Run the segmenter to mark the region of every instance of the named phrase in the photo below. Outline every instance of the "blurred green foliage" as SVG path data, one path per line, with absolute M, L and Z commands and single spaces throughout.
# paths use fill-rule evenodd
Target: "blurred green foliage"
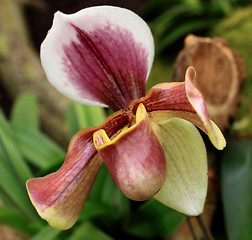
M 242 86 L 242 89 L 240 95 L 242 96 L 241 103 L 239 107 L 235 122 L 232 128 L 232 134 L 235 135 L 246 137 L 252 136 L 252 67 L 252 30 L 252 6 L 248 6 L 248 7 L 240 9 L 236 11 L 230 16 L 221 22 L 212 30 L 211 35 L 214 36 L 219 36 L 225 39 L 236 52 L 240 55 L 243 60 L 244 65 L 246 74 L 246 78 Z
M 228 238 L 230 240 L 235 240 L 239 239 L 246 240 L 250 240 L 252 236 L 252 191 L 252 141 L 247 141 L 233 142 L 229 144 L 224 152 L 222 161 L 221 172 L 222 193 L 224 212 L 225 222 Z
M 152 87 L 157 84 L 165 82 L 170 82 L 171 80 L 173 68 L 172 69 L 172 64 L 171 59 L 165 59 L 160 57 L 155 59 L 153 64 L 152 69 L 148 78 L 148 80 L 146 83 L 146 87 L 147 91 Z
M 171 46 L 175 46 L 178 42 L 183 40 L 186 35 L 190 33 L 200 33 L 208 31 L 211 29 L 221 20 L 232 13 L 233 9 L 240 6 L 251 4 L 251 1 L 247 0 L 152 0 L 144 7 L 140 13 L 143 18 L 148 22 L 154 36 L 156 49 L 156 53 L 159 54 L 163 52 L 169 48 L 171 51 Z
M 183 39 L 188 33 L 197 32 L 210 29 L 212 27 L 217 24 L 222 17 L 230 13 L 231 9 L 229 1 L 225 0 L 220 1 L 218 0 L 209 1 L 191 0 L 159 0 L 157 1 L 152 1 L 143 9 L 142 14 L 143 18 L 147 20 L 154 36 L 156 48 L 157 55 L 166 49 L 179 40 Z

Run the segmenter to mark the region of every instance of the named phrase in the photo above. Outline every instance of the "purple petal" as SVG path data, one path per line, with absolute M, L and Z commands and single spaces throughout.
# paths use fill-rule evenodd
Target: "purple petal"
M 146 108 L 147 112 L 150 113 L 157 111 L 164 111 L 162 110 L 169 111 L 180 111 L 189 113 L 193 113 L 197 115 L 195 110 L 191 104 L 190 103 L 186 94 L 185 85 L 185 83 L 177 82 L 167 82 L 165 83 L 157 84 L 149 90 L 145 97 L 143 97 L 140 99 L 133 102 L 130 106 L 131 111 L 135 114 L 136 111 L 139 104 L 139 103 L 143 103 Z
M 193 81 L 196 75 L 194 68 L 191 67 L 187 69 L 185 77 L 185 82 L 179 83 L 162 83 L 155 86 L 151 88 L 145 97 L 143 97 L 139 100 L 134 101 L 130 106 L 131 111 L 135 113 L 139 103 L 143 103 L 146 108 L 147 112 L 154 118 L 161 119 L 166 119 L 172 117 L 177 117 L 182 118 L 191 122 L 197 126 L 206 133 L 213 144 L 216 148 L 221 150 L 225 147 L 226 143 L 224 137 L 219 129 L 209 118 L 204 100 L 202 95 L 196 87 L 194 86 Z
M 78 218 L 80 214 L 102 163 L 102 161 L 93 144 L 93 133 L 101 128 L 106 129 L 109 136 L 111 136 L 126 124 L 128 123 L 128 115 L 122 110 L 110 116 L 104 123 L 97 127 L 84 129 L 75 134 L 69 145 L 68 152 L 64 163 L 59 170 L 44 177 L 29 179 L 27 182 L 27 188 L 31 201 L 41 217 L 48 221 L 49 224 L 55 228 L 62 229 L 67 229 L 71 227 Z
M 123 129 L 121 133 L 113 139 L 109 139 L 104 129 L 101 129 L 94 133 L 94 144 L 98 152 L 102 157 L 114 181 L 123 194 L 129 198 L 134 200 L 141 201 L 149 199 L 161 189 L 166 178 L 167 169 L 166 168 L 166 162 L 163 149 L 156 134 L 159 135 L 159 128 L 156 124 L 149 120 L 148 115 L 143 105 L 140 103 L 136 115 L 136 122 L 131 127 Z
M 49 81 L 61 92 L 74 100 L 85 104 L 96 105 L 108 105 L 114 110 L 126 108 L 133 100 L 144 96 L 145 92 L 145 83 L 152 64 L 154 52 L 153 38 L 147 24 L 139 17 L 131 11 L 116 7 L 103 6 L 84 9 L 74 14 L 68 15 L 56 12 L 52 28 L 41 47 L 41 56 L 42 64 L 47 74 Z
M 226 142 L 220 130 L 216 124 L 209 119 L 209 117 L 205 103 L 202 95 L 200 91 L 194 86 L 193 81 L 196 77 L 196 73 L 193 67 L 189 67 L 186 72 L 185 79 L 185 83 L 186 93 L 189 101 L 202 121 L 208 135 L 208 136 L 212 143 L 217 149 L 221 150 L 226 146 Z

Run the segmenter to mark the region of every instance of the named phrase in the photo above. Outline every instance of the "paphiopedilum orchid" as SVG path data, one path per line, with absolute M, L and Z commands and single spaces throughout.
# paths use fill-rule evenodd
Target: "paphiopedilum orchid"
M 103 161 L 117 186 L 124 195 L 133 200 L 142 201 L 153 197 L 169 207 L 188 215 L 199 215 L 203 210 L 207 189 L 207 160 L 205 146 L 200 134 L 194 125 L 206 133 L 213 144 L 218 149 L 223 149 L 226 143 L 223 135 L 215 124 L 209 119 L 205 104 L 201 94 L 192 83 L 196 74 L 194 68 L 188 68 L 185 74 L 185 83 L 163 83 L 152 87 L 145 95 L 145 84 L 152 65 L 154 54 L 153 37 L 147 24 L 138 16 L 129 10 L 108 6 L 102 6 L 84 9 L 74 14 L 67 15 L 57 11 L 55 15 L 52 27 L 41 46 L 41 62 L 50 82 L 62 93 L 75 101 L 85 104 L 103 106 L 108 106 L 115 111 L 105 122 L 98 126 L 81 130 L 74 135 L 69 146 L 65 162 L 59 170 L 44 177 L 27 180 L 27 187 L 31 200 L 41 217 L 47 220 L 53 227 L 61 229 L 68 229 L 74 224 L 82 210 Z

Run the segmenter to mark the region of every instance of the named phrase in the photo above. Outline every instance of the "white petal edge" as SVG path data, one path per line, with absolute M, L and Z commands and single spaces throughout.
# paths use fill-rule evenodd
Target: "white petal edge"
M 76 37 L 76 32 L 69 22 L 86 31 L 90 31 L 98 25 L 103 25 L 108 21 L 124 28 L 132 33 L 135 40 L 143 45 L 143 46 L 148 52 L 148 66 L 147 79 L 151 69 L 154 57 L 154 42 L 152 34 L 148 26 L 143 19 L 133 12 L 129 10 L 122 8 L 110 6 L 97 6 L 83 9 L 73 14 L 65 14 L 58 11 L 55 14 L 52 27 L 49 31 L 44 41 L 41 45 L 40 58 L 41 56 L 41 62 L 50 83 L 59 91 L 66 96 L 77 102 L 88 105 L 107 107 L 106 105 L 99 102 L 92 101 L 79 97 L 74 87 L 68 83 L 67 75 L 62 68 L 62 46 L 66 45 L 72 41 L 78 41 Z
M 153 197 L 165 205 L 189 216 L 197 216 L 203 212 L 204 204 L 206 199 L 208 178 L 207 173 L 207 157 L 205 145 L 200 134 L 195 126 L 188 121 L 178 118 L 172 118 L 172 119 L 160 122 L 157 122 L 160 127 L 160 131 L 162 138 L 162 143 L 166 158 L 167 164 L 167 178 L 161 190 Z

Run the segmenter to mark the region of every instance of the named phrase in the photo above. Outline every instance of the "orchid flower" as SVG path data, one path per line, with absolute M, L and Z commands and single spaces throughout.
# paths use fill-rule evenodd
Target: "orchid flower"
M 67 15 L 60 12 L 55 13 L 52 27 L 41 46 L 41 62 L 51 84 L 63 94 L 76 101 L 87 105 L 108 106 L 116 112 L 109 117 L 101 125 L 81 130 L 74 135 L 70 142 L 66 158 L 62 166 L 58 171 L 43 177 L 27 180 L 27 187 L 30 198 L 40 216 L 48 221 L 51 226 L 60 229 L 67 229 L 73 226 L 81 212 L 100 168 L 104 162 L 114 181 L 122 193 L 130 199 L 138 201 L 146 200 L 153 197 L 162 203 L 186 215 L 195 216 L 202 213 L 207 191 L 207 159 L 205 146 L 200 134 L 195 126 L 207 134 L 213 145 L 218 149 L 223 149 L 226 143 L 221 131 L 209 118 L 202 95 L 192 83 L 196 75 L 194 67 L 189 67 L 185 74 L 185 82 L 169 83 L 158 84 L 145 93 L 145 86 L 152 64 L 154 56 L 154 46 L 152 34 L 147 24 L 138 16 L 129 10 L 110 6 L 98 6 L 84 9 L 74 14 Z

